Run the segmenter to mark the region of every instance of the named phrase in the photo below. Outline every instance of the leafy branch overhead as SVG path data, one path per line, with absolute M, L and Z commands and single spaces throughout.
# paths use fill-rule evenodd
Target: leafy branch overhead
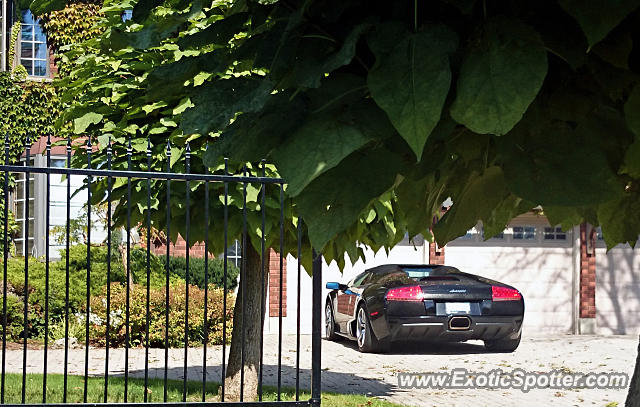
M 578 2 L 567 0 L 541 2 L 452 0 L 426 1 L 226 1 L 115 1 L 105 3 L 102 35 L 67 49 L 63 59 L 72 65 L 72 73 L 65 79 L 67 108 L 61 123 L 75 123 L 75 132 L 114 137 L 116 151 L 131 136 L 134 145 L 144 146 L 149 136 L 154 147 L 153 165 L 161 169 L 165 161 L 164 148 L 167 137 L 177 148 L 171 165 L 180 166 L 180 149 L 190 140 L 197 166 L 220 172 L 222 157 L 230 157 L 236 167 L 266 158 L 289 183 L 286 193 L 292 211 L 303 215 L 311 243 L 330 259 L 341 259 L 346 251 L 354 260 L 359 256 L 356 241 L 378 248 L 392 246 L 407 234 L 427 233 L 444 200 L 450 196 L 455 205 L 434 228 L 435 238 L 443 245 L 481 220 L 487 225 L 485 239 L 500 231 L 511 218 L 538 205 L 549 208 L 549 215 L 565 227 L 584 221 L 601 225 L 608 247 L 627 242 L 634 244 L 640 231 L 640 76 L 640 0 Z M 31 7 L 43 11 L 51 0 L 36 0 Z M 133 20 L 123 22 L 122 13 L 133 8 Z

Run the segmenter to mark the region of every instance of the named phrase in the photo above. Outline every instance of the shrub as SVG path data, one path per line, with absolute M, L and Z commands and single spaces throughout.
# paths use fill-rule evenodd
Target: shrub
M 194 258 L 190 258 L 189 273 L 190 283 L 196 285 L 200 288 L 204 288 L 205 266 L 204 258 Z M 224 263 L 222 258 L 216 258 L 214 259 L 209 259 L 208 266 L 209 274 L 209 278 L 208 282 L 222 289 L 224 282 Z M 186 259 L 182 257 L 169 256 L 169 267 L 170 273 L 184 280 L 186 276 Z M 232 291 L 236 286 L 239 273 L 239 269 L 230 262 L 228 262 L 227 269 L 227 288 Z M 166 263 L 166 257 L 160 257 L 163 267 Z
M 29 284 L 26 290 L 24 283 L 24 258 L 9 258 L 7 265 L 8 294 L 7 299 L 8 338 L 15 341 L 23 335 L 23 308 L 25 292 L 29 292 L 28 307 L 29 337 L 44 337 L 46 272 L 43 259 L 29 258 Z M 131 344 L 137 344 L 144 338 L 144 329 L 146 310 L 146 249 L 132 248 L 130 254 L 131 275 L 133 282 L 131 294 Z M 86 311 L 87 265 L 87 245 L 79 244 L 69 247 L 69 301 L 70 327 L 83 324 L 77 319 L 83 319 Z M 173 347 L 182 343 L 184 333 L 184 303 L 186 259 L 178 257 L 170 257 L 170 285 L 172 295 L 170 299 L 170 341 Z M 49 281 L 49 312 L 50 326 L 53 330 L 64 327 L 66 274 L 66 250 L 61 250 L 61 261 L 50 262 Z M 195 285 L 190 292 L 190 337 L 201 341 L 204 336 L 204 259 L 193 257 L 190 261 L 190 280 Z M 152 332 L 163 337 L 153 339 L 154 346 L 164 346 L 164 329 L 159 331 L 153 324 L 164 324 L 164 314 L 165 258 L 150 254 L 152 320 Z M 210 290 L 208 313 L 212 325 L 209 331 L 212 343 L 221 342 L 222 306 L 222 293 L 216 286 L 222 286 L 223 272 L 222 260 L 212 258 L 209 262 Z M 96 301 L 103 301 L 106 307 L 107 251 L 106 246 L 91 246 L 91 281 L 92 311 L 104 318 Z M 124 313 L 124 306 L 126 275 L 119 247 L 113 247 L 111 255 L 111 272 L 113 311 Z M 227 280 L 229 291 L 235 287 L 239 270 L 229 263 Z M 97 340 L 104 342 L 104 332 L 100 338 L 101 329 L 96 328 Z M 122 325 L 122 338 L 117 339 L 115 343 L 124 343 L 124 326 Z M 116 313 L 114 320 L 118 320 Z
M 170 288 L 169 307 L 169 347 L 184 346 L 186 287 L 182 284 L 171 284 Z M 145 345 L 146 318 L 146 287 L 135 283 L 131 288 L 129 321 L 131 346 Z M 125 319 L 126 315 L 126 286 L 114 282 L 111 287 L 110 334 L 110 345 L 115 346 L 124 344 L 126 331 Z M 165 347 L 165 288 L 150 288 L 150 347 Z M 196 286 L 189 286 L 189 343 L 202 343 L 204 336 L 204 291 Z M 223 291 L 210 285 L 208 296 L 207 325 L 210 344 L 222 344 L 223 308 Z M 91 339 L 104 346 L 106 342 L 106 286 L 101 296 L 91 297 Z M 227 294 L 227 340 L 230 341 L 232 324 L 234 298 L 232 294 Z

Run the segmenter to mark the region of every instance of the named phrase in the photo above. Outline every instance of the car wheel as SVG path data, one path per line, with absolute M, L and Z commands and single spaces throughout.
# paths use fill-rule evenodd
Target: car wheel
M 371 353 L 387 351 L 389 348 L 389 343 L 378 340 L 373 332 L 366 308 L 367 307 L 363 305 L 358 308 L 356 316 L 356 338 L 359 351 L 365 353 Z
M 327 302 L 325 309 L 325 338 L 329 340 L 333 341 L 337 340 L 339 336 L 335 332 L 335 323 L 332 309 L 331 302 Z
M 487 350 L 495 352 L 511 352 L 515 351 L 518 347 L 520 343 L 521 339 L 521 335 L 520 333 L 516 339 L 512 339 L 508 338 L 497 340 L 485 340 L 484 343 Z

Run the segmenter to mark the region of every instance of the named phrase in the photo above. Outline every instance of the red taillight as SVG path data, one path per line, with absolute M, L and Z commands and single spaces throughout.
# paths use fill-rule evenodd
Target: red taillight
M 385 298 L 390 301 L 423 301 L 423 294 L 422 290 L 420 286 L 408 286 L 406 287 L 401 287 L 393 288 L 387 291 Z
M 515 289 L 506 287 L 496 286 L 492 286 L 492 301 L 502 301 L 519 300 L 522 298 L 520 293 Z

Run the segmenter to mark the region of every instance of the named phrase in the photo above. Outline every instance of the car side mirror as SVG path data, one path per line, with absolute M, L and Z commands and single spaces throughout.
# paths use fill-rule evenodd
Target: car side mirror
M 330 290 L 339 290 L 340 288 L 340 284 L 337 282 L 327 282 L 326 284 L 326 288 Z

